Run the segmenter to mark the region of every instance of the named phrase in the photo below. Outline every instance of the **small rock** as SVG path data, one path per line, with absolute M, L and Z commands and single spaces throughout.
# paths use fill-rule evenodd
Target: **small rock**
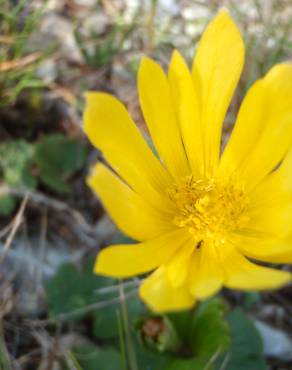
M 74 36 L 74 28 L 72 22 L 61 16 L 53 13 L 48 13 L 43 19 L 40 32 L 48 35 L 53 36 L 59 45 L 60 51 L 64 53 L 67 58 L 72 61 L 78 62 L 82 62 L 82 57 Z
M 56 62 L 52 59 L 47 59 L 42 62 L 37 71 L 37 75 L 46 83 L 51 83 L 55 81 L 57 77 L 57 73 Z
M 282 360 L 283 361 L 290 361 L 292 358 L 292 340 L 286 333 L 279 329 L 277 329 L 261 321 L 255 320 L 255 325 L 261 336 L 263 341 L 264 352 L 266 356 Z
M 82 26 L 82 33 L 89 33 L 90 35 L 91 31 L 93 31 L 95 35 L 100 35 L 104 33 L 109 24 L 109 18 L 106 14 L 102 13 L 94 13 L 86 18 Z
M 75 4 L 86 7 L 91 7 L 95 5 L 96 5 L 97 1 L 98 0 L 75 0 L 75 2 L 74 0 Z

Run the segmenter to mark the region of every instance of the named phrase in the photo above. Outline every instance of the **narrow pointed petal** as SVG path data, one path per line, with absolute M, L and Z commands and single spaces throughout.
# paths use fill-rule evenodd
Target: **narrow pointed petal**
M 267 234 L 267 237 L 281 238 L 285 238 L 291 231 L 292 207 L 292 202 L 290 199 L 290 202 L 286 204 L 268 205 L 252 209 L 246 212 L 246 216 L 248 217 L 248 222 L 246 226 L 250 229 L 263 234 Z
M 121 245 L 116 245 L 108 247 L 100 251 L 97 257 L 94 271 L 96 273 L 121 278 L 133 276 L 150 271 L 164 263 L 167 263 L 169 259 L 175 252 L 181 244 L 185 242 L 186 236 L 182 230 L 176 230 L 153 240 L 152 240 L 137 244 Z
M 142 195 L 154 204 L 161 201 L 167 202 L 167 198 L 161 195 L 165 190 L 171 181 L 170 177 L 148 146 L 134 123 L 127 112 L 123 104 L 115 98 L 107 94 L 90 92 L 86 94 L 86 108 L 84 114 L 84 130 L 93 144 L 102 151 L 106 159 L 114 169 L 133 189 Z
M 265 262 L 278 263 L 284 264 L 285 263 L 292 263 L 292 233 L 283 239 L 275 238 L 258 238 L 245 236 L 243 235 L 239 236 L 237 235 L 230 237 L 231 241 L 238 246 L 238 248 L 242 254 L 250 258 L 261 261 Z
M 200 103 L 198 93 L 195 89 L 192 76 L 186 63 L 180 53 L 175 49 L 172 56 L 169 69 L 169 80 L 173 104 L 175 109 L 187 155 L 193 174 L 197 176 L 202 176 L 204 172 L 203 165 L 204 165 L 203 150 L 203 135 L 200 118 Z
M 292 148 L 291 148 L 278 168 L 263 179 L 253 190 L 249 195 L 251 200 L 252 208 L 256 209 L 262 207 L 269 205 L 274 207 L 276 205 L 281 205 L 286 204 L 292 201 Z
M 136 240 L 140 241 L 154 238 L 167 232 L 173 230 L 172 218 L 168 214 L 154 208 L 120 179 L 109 169 L 99 162 L 95 167 L 87 181 L 92 190 L 99 196 L 105 208 L 121 231 Z
M 168 264 L 166 265 L 168 276 L 172 286 L 177 287 L 184 283 L 188 274 L 189 267 L 191 256 L 193 252 L 196 247 L 196 242 L 191 236 L 188 241 L 182 246 L 177 251 L 172 257 Z
M 219 291 L 222 286 L 223 280 L 223 274 L 217 254 L 216 248 L 210 243 L 203 243 L 198 253 L 194 257 L 192 261 L 192 266 L 193 272 L 191 277 L 190 286 L 191 293 L 198 299 L 205 299 L 215 294 Z M 198 271 L 195 273 L 196 269 Z
M 139 294 L 142 299 L 153 311 L 158 312 L 178 311 L 179 310 L 187 309 L 193 306 L 195 302 L 194 298 L 190 294 L 186 285 L 185 286 L 173 287 L 170 282 L 167 273 L 166 268 L 162 266 L 145 279 L 140 288 Z
M 138 87 L 140 103 L 143 113 L 146 122 L 156 149 L 163 162 L 173 176 L 183 176 L 188 175 L 190 171 L 185 151 L 183 145 L 179 126 L 176 120 L 175 111 L 172 104 L 169 83 L 160 65 L 148 58 L 143 58 L 138 74 Z
M 204 142 L 205 162 L 206 174 L 213 174 L 218 165 L 220 149 L 222 124 L 233 94 L 239 79 L 242 70 L 244 59 L 244 46 L 242 38 L 237 27 L 226 10 L 221 10 L 215 18 L 209 24 L 202 37 L 196 54 L 194 59 L 192 72 L 196 91 L 199 93 L 201 105 L 201 122 L 204 132 Z
M 263 79 L 256 82 L 250 90 L 243 102 L 235 125 L 234 130 L 223 154 L 220 169 L 224 176 L 232 171 L 237 173 L 241 180 L 246 181 L 248 187 L 251 188 L 257 184 L 279 164 L 286 154 L 292 143 L 292 113 L 291 109 L 292 103 L 292 64 L 285 63 L 274 66 Z
M 246 215 L 249 220 L 247 227 L 259 231 L 263 233 L 266 232 L 277 238 L 284 238 L 291 233 L 292 205 L 292 150 L 290 150 L 279 168 L 264 178 L 262 182 L 255 187 L 249 195 L 250 201 L 250 205 L 246 211 Z
M 291 282 L 291 273 L 257 265 L 247 260 L 234 246 L 225 245 L 224 248 L 220 248 L 220 257 L 224 267 L 225 277 L 225 286 L 232 289 L 247 290 L 267 290 L 279 288 L 290 282 Z

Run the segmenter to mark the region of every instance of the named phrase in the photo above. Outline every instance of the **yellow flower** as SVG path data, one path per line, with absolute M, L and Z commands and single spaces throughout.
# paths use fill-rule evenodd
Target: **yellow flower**
M 153 271 L 142 283 L 139 290 L 141 298 L 155 311 L 180 310 L 191 306 L 197 301 L 215 294 L 223 286 L 233 289 L 258 290 L 278 288 L 291 280 L 291 273 L 257 265 L 249 259 L 277 263 L 292 263 L 292 65 L 288 63 L 276 65 L 265 76 L 252 85 L 240 108 L 233 132 L 221 156 L 220 151 L 222 123 L 243 67 L 244 47 L 240 33 L 226 10 L 222 10 L 209 24 L 201 39 L 190 71 L 178 51 L 173 52 L 167 77 L 155 61 L 143 57 L 138 75 L 138 89 L 141 107 L 159 158 L 149 148 L 122 104 L 115 98 L 105 93 L 88 92 L 84 117 L 85 131 L 94 145 L 102 151 L 104 156 L 115 172 L 100 163 L 95 166 L 87 183 L 99 196 L 110 215 L 122 231 L 139 242 L 138 244 L 110 246 L 99 253 L 95 267 L 95 273 L 122 278 Z

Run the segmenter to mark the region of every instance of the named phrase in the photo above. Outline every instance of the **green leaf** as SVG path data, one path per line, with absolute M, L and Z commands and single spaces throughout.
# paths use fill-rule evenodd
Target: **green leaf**
M 84 370 L 122 370 L 122 366 L 121 357 L 119 353 L 115 349 L 111 348 L 98 348 L 92 345 L 80 348 L 76 348 L 73 352 L 76 359 L 80 365 Z
M 98 338 L 117 338 L 119 334 L 118 316 L 120 308 L 119 291 L 116 280 L 105 277 L 94 275 L 93 270 L 94 261 L 91 259 L 85 266 L 83 271 L 79 271 L 73 264 L 65 264 L 61 266 L 54 278 L 50 280 L 46 287 L 47 291 L 47 296 L 50 309 L 50 313 L 52 317 L 62 316 L 69 321 L 77 321 L 89 316 L 94 319 L 93 334 Z M 127 301 L 127 307 L 130 325 L 132 326 L 133 322 L 142 311 L 144 307 L 140 300 L 136 297 L 130 297 Z M 102 304 L 105 303 L 104 307 L 95 308 L 88 310 L 88 306 L 95 304 Z M 111 289 L 106 291 L 107 287 Z
M 163 353 L 163 354 L 159 352 L 150 350 L 141 345 L 141 343 L 137 343 L 136 346 L 136 357 L 138 362 L 138 366 L 139 370 L 153 370 L 164 369 L 165 367 L 169 362 L 171 358 L 169 354 Z
M 94 335 L 98 338 L 107 338 L 118 337 L 119 333 L 118 316 L 120 312 L 120 303 L 118 302 L 95 312 L 94 331 Z M 130 328 L 131 327 L 134 326 L 134 322 L 139 315 L 143 312 L 144 307 L 141 301 L 136 296 L 128 298 L 126 302 Z M 113 299 L 119 297 L 119 293 L 118 289 L 115 293 L 107 294 L 102 296 L 98 295 L 99 299 L 106 300 Z
M 97 289 L 114 283 L 114 280 L 107 278 L 97 276 L 93 274 L 93 270 L 92 261 L 90 261 L 82 273 L 73 264 L 63 264 L 53 279 L 51 279 L 47 285 L 47 296 L 51 315 L 53 316 L 65 315 L 70 320 L 78 320 L 89 314 L 86 309 L 88 305 L 98 303 L 99 297 L 95 294 L 95 290 Z M 81 311 L 73 312 L 76 310 L 81 310 Z
M 227 319 L 230 325 L 232 341 L 229 360 L 224 368 L 226 370 L 267 370 L 267 365 L 264 359 L 261 339 L 253 323 L 240 309 L 235 309 L 232 313 L 228 315 Z
M 115 304 L 104 309 L 97 311 L 94 316 L 94 325 L 93 332 L 96 338 L 109 338 L 118 337 L 119 330 L 118 323 L 118 317 L 120 309 L 119 305 Z
M 21 187 L 34 188 L 37 182 L 36 178 L 30 173 L 30 168 L 32 164 L 35 149 L 33 144 L 28 143 L 22 140 L 14 140 L 6 142 L 0 144 L 0 166 L 5 182 L 9 185 L 15 187 Z
M 192 320 L 190 323 L 190 346 L 194 354 L 198 356 L 204 356 L 209 357 L 213 355 L 218 351 L 223 352 L 227 350 L 230 344 L 230 333 L 228 324 L 224 319 L 224 315 L 225 305 L 218 299 L 213 299 L 202 303 L 201 303 Z
M 14 197 L 10 196 L 4 196 L 0 197 L 0 215 L 3 216 L 9 216 L 14 210 L 16 205 L 16 201 Z
M 190 326 L 190 322 L 191 322 L 194 315 L 194 311 L 192 310 L 185 310 L 187 311 L 183 311 L 171 313 L 167 315 L 167 316 L 172 323 L 174 328 L 175 329 L 177 334 L 182 342 L 188 342 L 189 338 Z
M 70 187 L 67 182 L 68 177 L 78 170 L 84 165 L 86 156 L 86 150 L 85 145 L 73 139 L 68 138 L 60 134 L 52 134 L 54 135 L 45 136 L 39 141 L 36 147 L 36 152 L 35 159 L 40 172 L 40 177 L 43 182 L 52 189 L 60 193 L 70 193 Z
M 163 368 L 163 370 L 212 370 L 215 368 L 211 365 L 207 367 L 206 368 L 208 361 L 206 358 L 190 358 L 188 359 L 179 358 L 169 361 L 169 362 L 166 367 Z

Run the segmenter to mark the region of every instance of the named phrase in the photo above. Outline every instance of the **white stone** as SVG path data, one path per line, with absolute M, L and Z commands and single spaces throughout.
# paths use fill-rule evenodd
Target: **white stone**
M 261 321 L 255 320 L 255 325 L 261 336 L 263 341 L 264 352 L 267 356 L 280 359 L 285 361 L 292 360 L 292 340 L 286 333 L 267 324 Z

